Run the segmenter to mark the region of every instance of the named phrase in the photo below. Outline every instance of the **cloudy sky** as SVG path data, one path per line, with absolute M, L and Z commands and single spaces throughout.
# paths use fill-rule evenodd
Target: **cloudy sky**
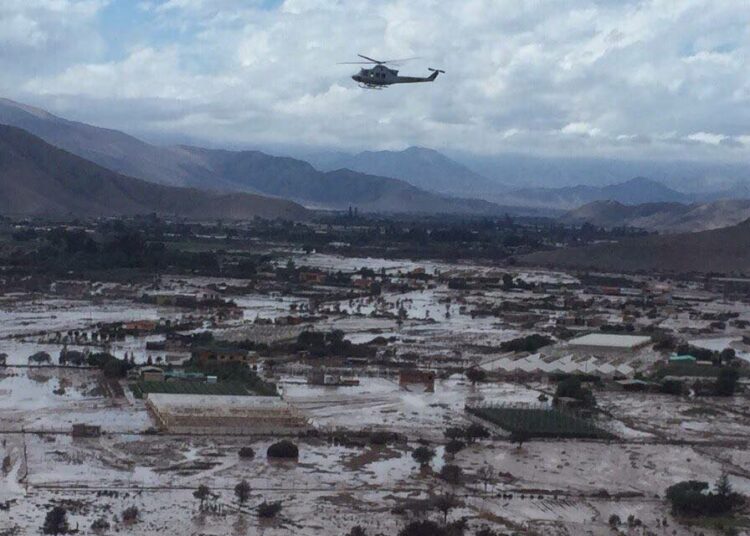
M 670 158 L 746 159 L 750 154 L 750 3 L 746 0 L 567 0 L 439 0 L 1 0 L 0 7 L 0 91 L 4 96 L 42 106 L 64 116 L 160 139 L 192 139 L 235 146 L 289 145 L 350 150 L 425 146 L 487 154 L 518 152 L 537 154 Z M 428 66 L 447 70 L 435 83 L 370 91 L 358 88 L 350 77 L 356 67 L 336 62 L 356 60 L 357 51 L 380 58 L 422 57 L 401 67 L 403 74 L 426 75 Z

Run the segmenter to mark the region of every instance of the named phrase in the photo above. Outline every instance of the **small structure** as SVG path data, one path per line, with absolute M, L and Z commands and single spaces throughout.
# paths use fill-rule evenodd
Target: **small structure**
M 164 370 L 160 368 L 155 366 L 144 366 L 139 369 L 139 374 L 140 378 L 144 381 L 153 382 L 161 382 L 165 380 L 165 375 Z
M 425 386 L 425 392 L 434 392 L 435 377 L 435 373 L 431 371 L 424 371 L 416 369 L 407 369 L 405 370 L 401 370 L 399 374 L 399 386 L 403 388 L 408 389 L 409 384 L 421 384 Z
M 279 397 L 267 396 L 202 395 L 180 394 L 149 393 L 146 397 L 146 405 L 152 413 L 161 429 L 176 433 L 199 434 L 235 434 L 240 435 L 296 433 L 305 431 L 309 426 L 306 419 L 292 406 Z
M 314 369 L 309 372 L 307 376 L 307 383 L 310 385 L 337 386 L 357 386 L 361 382 L 356 378 L 348 378 L 336 373 L 328 372 L 324 369 L 320 368 L 321 369 Z
M 238 347 L 224 346 L 205 346 L 193 350 L 192 354 L 192 358 L 202 365 L 220 363 L 243 363 L 248 364 L 257 360 L 257 353 L 242 349 Z
M 308 284 L 324 284 L 325 282 L 326 274 L 322 272 L 312 271 L 301 271 L 299 274 L 299 279 L 301 283 Z
M 5 353 L 0 353 L 0 366 L 7 366 L 7 361 L 8 355 Z
M 80 423 L 72 424 L 71 436 L 75 438 L 95 438 L 100 437 L 102 432 L 100 426 L 96 425 L 92 425 Z

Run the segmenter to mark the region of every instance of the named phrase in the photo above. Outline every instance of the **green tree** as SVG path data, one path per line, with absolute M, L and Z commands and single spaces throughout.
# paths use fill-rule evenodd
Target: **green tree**
M 487 375 L 485 371 L 480 368 L 473 367 L 465 370 L 465 375 L 470 382 L 474 385 L 478 382 L 482 382 L 486 380 Z
M 448 442 L 445 446 L 445 452 L 453 456 L 463 449 L 465 447 L 465 443 L 462 441 L 457 439 L 453 439 Z
M 209 487 L 201 483 L 193 493 L 194 498 L 198 499 L 200 502 L 200 509 L 202 510 L 205 502 L 209 497 L 211 495 L 211 491 Z
M 592 407 L 596 405 L 596 402 L 592 391 L 584 386 L 580 378 L 576 376 L 571 376 L 558 383 L 555 395 L 555 400 L 562 398 L 572 398 L 579 401 L 583 407 Z
M 451 464 L 445 464 L 440 471 L 440 478 L 449 484 L 453 486 L 457 486 L 461 483 L 463 476 L 463 471 L 459 466 Z
M 236 497 L 241 507 L 246 503 L 250 496 L 251 488 L 248 482 L 244 479 L 235 486 L 234 491 Z
M 450 511 L 454 508 L 458 506 L 458 501 L 453 493 L 449 493 L 438 496 L 434 499 L 433 503 L 436 509 L 440 511 L 443 515 L 444 520 L 443 521 L 444 525 L 447 524 L 447 518 Z
M 412 453 L 412 458 L 417 462 L 418 462 L 421 468 L 425 468 L 431 461 L 435 455 L 435 452 L 431 449 L 425 446 L 418 446 Z

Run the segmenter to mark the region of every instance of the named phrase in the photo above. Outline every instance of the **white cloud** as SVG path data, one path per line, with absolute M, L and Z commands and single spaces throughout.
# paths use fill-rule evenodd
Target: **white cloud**
M 676 0 L 536 2 L 488 0 L 441 2 L 430 0 L 287 0 L 275 6 L 260 0 L 147 0 L 140 4 L 148 19 L 120 58 L 103 60 L 81 52 L 79 58 L 62 57 L 54 73 L 26 66 L 20 88 L 44 103 L 72 103 L 77 96 L 130 109 L 138 130 L 206 137 L 212 141 L 253 145 L 271 141 L 296 145 L 333 145 L 352 149 L 420 145 L 484 152 L 519 151 L 552 154 L 612 154 L 626 156 L 678 156 L 688 142 L 711 157 L 746 155 L 745 126 L 750 120 L 750 75 L 745 67 L 750 51 L 750 36 L 743 21 L 750 19 L 750 4 L 725 0 Z M 95 25 L 101 2 L 66 0 L 9 0 L 17 9 L 0 12 L 0 41 L 14 39 L 49 51 L 50 35 L 61 35 L 48 15 L 57 6 L 65 12 L 78 9 L 79 30 Z M 361 90 L 349 78 L 357 67 L 335 64 L 356 59 L 357 51 L 378 57 L 420 56 L 424 58 L 401 67 L 404 74 L 426 74 L 428 66 L 447 70 L 434 84 L 391 88 L 381 92 Z M 92 107 L 98 115 L 78 117 L 121 127 L 123 112 L 107 114 L 104 104 Z M 149 121 L 157 103 L 168 111 Z M 36 3 L 37 11 L 18 7 Z
M 701 143 L 712 145 L 718 145 L 728 138 L 727 136 L 720 134 L 704 132 L 698 132 L 690 134 L 686 138 L 689 140 Z

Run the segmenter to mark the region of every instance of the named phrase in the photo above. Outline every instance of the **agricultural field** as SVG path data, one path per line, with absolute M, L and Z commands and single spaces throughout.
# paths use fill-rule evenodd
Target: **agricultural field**
M 473 407 L 467 407 L 467 412 L 492 423 L 511 433 L 511 438 L 575 438 L 598 439 L 615 439 L 614 435 L 599 428 L 588 420 L 560 410 L 546 407 L 542 408 L 505 406 L 501 405 L 484 405 Z

